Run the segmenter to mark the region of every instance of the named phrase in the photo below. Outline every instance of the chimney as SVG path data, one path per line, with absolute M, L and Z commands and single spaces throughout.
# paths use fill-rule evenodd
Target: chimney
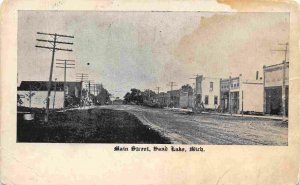
M 260 79 L 259 78 L 259 71 L 256 71 L 256 80 Z

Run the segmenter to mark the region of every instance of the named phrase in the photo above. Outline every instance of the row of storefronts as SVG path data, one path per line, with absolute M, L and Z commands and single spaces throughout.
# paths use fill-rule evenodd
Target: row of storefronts
M 163 105 L 170 107 L 189 108 L 203 110 L 214 110 L 219 112 L 230 113 L 262 114 L 279 115 L 288 115 L 288 91 L 289 83 L 288 85 L 289 64 L 285 62 L 274 65 L 263 67 L 263 77 L 259 77 L 258 72 L 256 74 L 256 78 L 252 79 L 244 79 L 241 73 L 239 76 L 225 78 L 223 79 L 198 75 L 195 80 L 195 87 L 192 92 L 190 91 L 177 90 L 169 91 L 166 93 L 160 93 L 157 100 Z M 283 92 L 282 89 L 286 89 Z

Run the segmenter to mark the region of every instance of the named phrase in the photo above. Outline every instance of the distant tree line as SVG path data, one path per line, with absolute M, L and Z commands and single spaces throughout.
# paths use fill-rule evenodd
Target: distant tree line
M 160 103 L 158 100 L 158 94 L 153 91 L 149 89 L 147 89 L 143 91 L 140 90 L 135 88 L 133 88 L 129 91 L 131 92 L 127 92 L 124 97 L 124 103 L 126 104 L 130 104 L 143 105 L 153 107 L 161 107 L 164 105 L 160 105 Z M 193 88 L 188 84 L 184 85 L 183 85 L 180 90 L 191 93 L 193 92 Z
M 144 103 L 146 101 L 150 101 L 150 99 L 155 97 L 156 95 L 156 93 L 150 90 L 145 90 L 143 93 L 141 90 L 134 88 L 132 88 L 131 91 L 126 93 L 124 97 L 124 102 L 127 104 L 136 104 L 140 105 Z

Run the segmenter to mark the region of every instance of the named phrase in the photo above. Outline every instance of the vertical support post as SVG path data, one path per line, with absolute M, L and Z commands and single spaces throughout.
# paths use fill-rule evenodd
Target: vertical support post
M 94 105 L 96 105 L 96 88 L 94 83 Z
M 267 99 L 266 101 L 267 97 L 266 94 L 265 79 L 265 67 L 266 67 L 264 64 L 263 69 L 263 115 L 267 114 L 266 113 L 266 107 L 267 105 L 266 103 Z
M 90 79 L 89 82 L 88 86 L 89 90 L 88 95 L 88 100 L 90 100 L 91 91 L 90 90 Z
M 219 107 L 218 105 L 219 109 L 218 112 L 222 112 L 219 110 L 222 110 L 222 103 L 221 105 L 222 101 L 222 91 L 221 86 L 222 88 L 221 84 L 221 80 L 223 79 L 220 79 L 219 84 L 219 93 L 220 97 L 219 95 L 219 101 L 218 99 Z
M 65 59 L 64 64 L 64 101 L 63 105 L 64 107 L 64 111 L 66 108 L 66 73 L 67 69 L 66 71 L 67 67 L 67 62 Z
M 30 88 L 29 95 L 29 108 L 31 108 L 31 100 L 32 94 L 31 85 L 28 87 Z
M 189 90 L 187 93 L 188 96 L 187 97 L 187 108 L 189 108 Z
M 243 105 L 244 96 L 243 89 L 241 92 L 242 99 L 241 97 L 242 101 L 241 103 L 242 107 L 241 106 L 242 109 L 242 117 L 244 114 L 244 108 L 243 110 L 244 103 Z
M 80 100 L 80 104 L 82 108 L 83 105 L 83 100 L 82 96 L 83 84 L 83 72 L 81 75 L 81 89 Z
M 282 111 L 283 121 L 285 121 L 286 117 L 286 104 L 285 106 L 286 100 L 286 86 L 285 82 L 286 70 L 286 63 L 287 55 L 288 47 L 288 43 L 286 43 L 285 54 L 285 58 L 283 62 L 283 71 L 282 76 L 283 74 L 282 81 Z
M 231 103 L 232 105 L 231 96 L 231 76 L 229 76 L 229 89 L 228 102 L 229 112 L 231 116 L 232 114 L 232 108 Z
M 88 86 L 89 90 L 88 95 L 92 94 L 90 92 L 90 79 L 89 82 Z
M 53 105 L 53 111 L 55 107 L 55 103 L 56 89 L 56 79 L 55 79 L 54 92 Z
M 283 64 L 283 68 L 282 66 L 283 70 L 282 85 L 282 113 L 283 119 L 285 119 L 286 113 L 286 109 L 285 102 L 286 98 L 285 87 L 286 89 L 285 84 L 285 71 L 286 63 L 284 60 Z

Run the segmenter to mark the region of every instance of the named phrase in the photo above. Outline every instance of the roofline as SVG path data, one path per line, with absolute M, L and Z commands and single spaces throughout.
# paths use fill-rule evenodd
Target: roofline
M 243 84 L 250 84 L 263 85 L 263 82 L 260 83 L 256 82 L 243 82 Z
M 267 66 L 263 66 L 263 68 L 267 68 L 276 66 L 283 65 L 283 61 L 282 63 L 275 64 Z M 286 64 L 289 64 L 289 62 L 286 62 Z
M 48 83 L 50 81 L 24 81 L 24 80 L 19 83 L 21 84 L 23 82 L 44 82 Z M 66 83 L 81 83 L 81 81 L 66 81 Z M 64 83 L 64 81 L 51 81 L 54 82 L 60 82 Z

